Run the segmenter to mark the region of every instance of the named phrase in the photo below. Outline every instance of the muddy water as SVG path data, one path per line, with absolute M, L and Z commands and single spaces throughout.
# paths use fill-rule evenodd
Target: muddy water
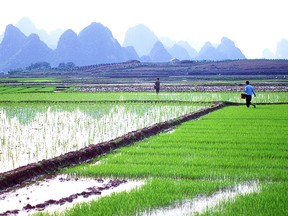
M 257 181 L 252 181 L 254 182 L 249 182 L 232 187 L 225 190 L 219 191 L 215 193 L 210 196 L 204 196 L 190 200 L 188 200 L 170 207 L 158 209 L 150 212 L 146 212 L 141 216 L 173 216 L 194 215 L 204 213 L 206 209 L 212 209 L 216 207 L 216 206 L 220 204 L 228 201 L 235 200 L 238 195 L 247 195 L 256 192 L 260 192 L 260 187 Z
M 85 202 L 96 199 L 102 196 L 106 196 L 115 192 L 128 191 L 134 188 L 142 186 L 145 183 L 141 181 L 131 181 L 115 179 L 103 179 L 81 178 L 73 178 L 66 175 L 59 175 L 15 190 L 0 194 L 0 214 L 7 215 L 26 215 L 34 213 L 38 211 L 46 211 L 51 212 L 58 211 L 62 211 L 78 203 Z

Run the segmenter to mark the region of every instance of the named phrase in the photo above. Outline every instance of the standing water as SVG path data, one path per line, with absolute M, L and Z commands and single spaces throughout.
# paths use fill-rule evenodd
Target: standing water
M 125 134 L 154 124 L 160 122 L 166 121 L 198 110 L 206 106 L 194 106 L 190 104 L 158 104 L 154 103 L 150 104 L 138 103 L 113 104 L 65 103 L 50 104 L 44 103 L 29 104 L 19 103 L 6 103 L 0 109 L 0 173 L 7 171 L 44 159 L 49 159 L 71 151 L 78 150 L 92 144 L 96 144 L 116 138 Z

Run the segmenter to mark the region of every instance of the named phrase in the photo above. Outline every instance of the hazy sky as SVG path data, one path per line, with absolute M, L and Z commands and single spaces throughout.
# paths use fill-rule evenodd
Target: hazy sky
M 1 0 L 0 7 L 0 34 L 3 33 L 7 24 L 16 24 L 22 17 L 28 16 L 38 29 L 44 29 L 49 32 L 58 28 L 65 30 L 71 28 L 77 33 L 84 28 L 93 22 L 98 22 L 109 28 L 112 32 L 114 37 L 122 44 L 126 32 L 129 28 L 139 24 L 143 24 L 150 28 L 158 37 L 168 37 L 175 41 L 184 40 L 189 42 L 192 46 L 198 50 L 205 42 L 209 41 L 215 44 L 219 44 L 223 36 L 227 37 L 235 42 L 236 46 L 239 47 L 247 58 L 260 58 L 262 54 L 263 49 L 268 48 L 275 53 L 276 45 L 283 38 L 288 39 L 288 22 L 287 0 L 173 0 L 64 0 Z

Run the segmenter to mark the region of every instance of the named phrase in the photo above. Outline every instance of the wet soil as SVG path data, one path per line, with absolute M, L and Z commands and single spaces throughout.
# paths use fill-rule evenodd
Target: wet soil
M 249 182 L 245 182 L 242 184 L 237 185 L 233 187 L 229 187 L 221 189 L 209 196 L 203 195 L 195 198 L 191 200 L 185 200 L 179 203 L 175 203 L 175 204 L 168 207 L 156 209 L 151 210 L 143 213 L 142 216 L 161 216 L 190 215 L 198 215 L 205 212 L 206 210 L 215 208 L 217 206 L 221 205 L 221 203 L 235 201 L 236 197 L 240 195 L 244 196 L 253 193 L 257 193 L 261 191 L 261 187 L 258 181 L 251 181 Z
M 183 84 L 177 85 L 161 84 L 161 91 L 170 92 L 185 92 L 189 91 L 196 92 L 202 91 L 209 92 L 221 92 L 234 91 L 232 92 L 242 91 L 243 85 L 187 85 Z M 148 84 L 144 85 L 103 85 L 99 84 L 101 85 L 97 85 L 83 86 L 79 87 L 79 91 L 86 92 L 113 92 L 117 91 L 126 92 L 145 92 L 154 91 L 153 86 Z M 258 92 L 266 92 L 264 91 L 273 92 L 280 92 L 280 91 L 284 92 L 288 91 L 288 83 L 279 83 L 278 85 L 274 83 L 253 83 L 254 87 L 256 88 Z
M 45 210 L 49 212 L 62 211 L 69 207 L 78 203 L 85 202 L 99 198 L 101 196 L 105 196 L 115 192 L 123 191 L 127 191 L 143 184 L 143 182 L 137 181 L 130 181 L 118 179 L 103 179 L 70 177 L 67 175 L 60 175 L 56 176 L 51 176 L 41 181 L 38 181 L 33 184 L 26 185 L 5 193 L 0 194 L 0 199 L 1 203 L 0 210 L 0 216 L 13 215 L 25 215 Z

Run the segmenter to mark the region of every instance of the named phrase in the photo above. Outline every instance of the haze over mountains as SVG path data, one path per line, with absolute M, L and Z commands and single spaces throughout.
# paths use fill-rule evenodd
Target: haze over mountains
M 127 30 L 122 47 L 119 43 L 113 36 L 112 32 L 106 27 L 99 23 L 92 23 L 77 34 L 73 30 L 69 29 L 65 31 L 59 30 L 53 32 L 49 35 L 46 31 L 37 29 L 27 17 L 22 19 L 14 26 L 11 24 L 7 25 L 0 47 L 0 72 L 27 67 L 34 63 L 41 62 L 48 62 L 52 67 L 56 67 L 61 63 L 73 62 L 77 66 L 81 66 L 108 63 L 115 63 L 133 60 L 139 60 L 145 62 L 167 62 L 172 59 L 185 60 L 215 60 L 238 59 L 246 59 L 241 51 L 232 40 L 223 37 L 220 44 L 216 46 L 208 42 L 202 47 L 199 53 L 185 41 L 174 43 L 167 39 L 159 38 L 147 27 L 141 24 Z M 288 40 L 281 40 L 277 49 L 277 56 L 284 58 L 288 58 Z M 274 54 L 266 50 L 264 54 L 271 57 Z

